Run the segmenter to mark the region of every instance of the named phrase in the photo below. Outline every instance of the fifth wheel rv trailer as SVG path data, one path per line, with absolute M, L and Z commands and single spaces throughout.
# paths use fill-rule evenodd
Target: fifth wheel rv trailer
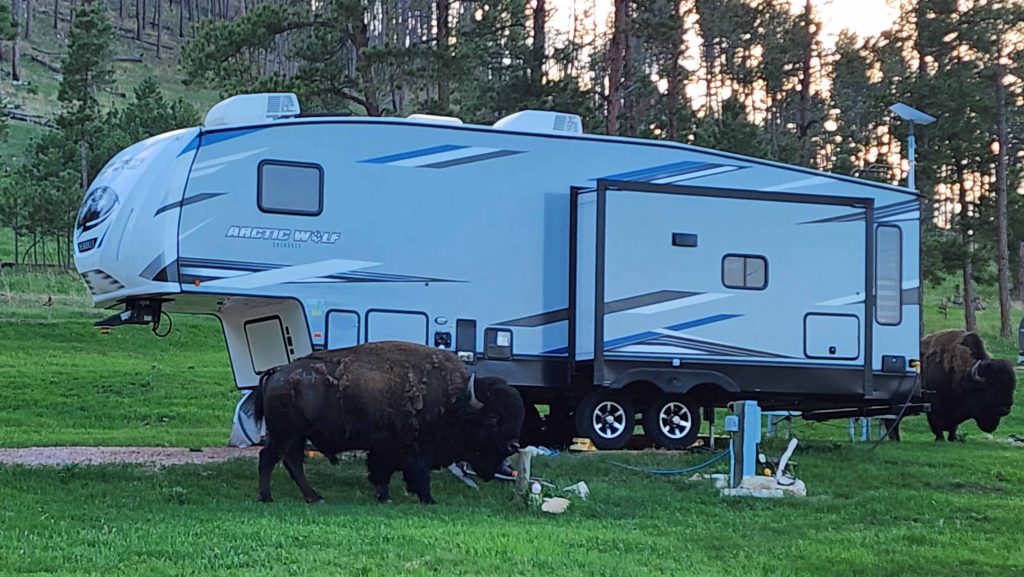
M 623 447 L 639 423 L 663 447 L 687 446 L 699 432 L 702 409 L 739 399 L 758 400 L 764 407 L 812 412 L 833 409 L 891 411 L 916 395 L 915 368 L 919 350 L 919 199 L 912 190 L 671 142 L 586 134 L 577 115 L 527 109 L 488 126 L 465 124 L 455 118 L 415 115 L 405 118 L 302 116 L 295 94 L 238 95 L 213 106 L 202 125 L 149 138 L 122 151 L 105 166 L 86 194 L 75 231 L 76 264 L 97 306 L 122 311 L 99 324 L 151 324 L 167 313 L 211 314 L 221 320 L 237 388 L 253 389 L 263 371 L 318 350 L 383 340 L 411 341 L 449 349 L 480 375 L 506 378 L 531 403 L 546 405 L 601 448 Z

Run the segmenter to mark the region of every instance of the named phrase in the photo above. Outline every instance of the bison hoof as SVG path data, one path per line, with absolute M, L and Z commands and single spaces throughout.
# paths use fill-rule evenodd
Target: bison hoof
M 316 504 L 321 503 L 323 502 L 323 498 L 321 496 L 317 495 L 316 496 L 308 497 L 305 499 L 307 504 Z
M 426 496 L 428 497 L 420 497 L 420 500 L 421 504 L 428 505 L 434 505 L 438 503 L 430 496 Z
M 260 502 L 265 503 L 269 503 L 273 502 L 273 499 L 269 496 L 261 496 L 259 499 Z

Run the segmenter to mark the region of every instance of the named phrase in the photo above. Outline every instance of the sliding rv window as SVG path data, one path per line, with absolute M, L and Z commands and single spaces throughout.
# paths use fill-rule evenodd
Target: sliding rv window
M 902 264 L 901 253 L 902 247 L 901 230 L 898 226 L 886 225 L 881 225 L 876 228 L 875 250 L 875 291 L 876 295 L 875 310 L 876 322 L 881 325 L 899 325 L 902 320 Z
M 722 284 L 728 288 L 750 290 L 762 290 L 767 287 L 768 279 L 768 265 L 767 260 L 764 256 L 754 255 L 728 254 L 723 257 L 722 264 Z
M 321 166 L 314 164 L 267 160 L 259 163 L 258 172 L 258 205 L 261 212 L 307 216 L 316 216 L 321 214 L 323 206 L 323 170 Z

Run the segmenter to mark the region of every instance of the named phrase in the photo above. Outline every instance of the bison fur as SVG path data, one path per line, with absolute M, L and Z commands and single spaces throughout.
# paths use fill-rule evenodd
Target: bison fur
M 921 342 L 922 365 L 922 389 L 929 392 L 931 407 L 927 419 L 937 441 L 942 441 L 944 432 L 949 441 L 955 441 L 958 425 L 973 418 L 980 429 L 988 434 L 995 431 L 1002 418 L 1010 414 L 1016 382 L 1013 364 L 1006 360 L 992 358 L 986 350 L 983 341 L 976 333 L 955 329 L 950 329 L 929 334 Z
M 268 439 L 259 457 L 259 496 L 262 501 L 271 501 L 270 479 L 272 470 L 280 460 L 308 502 L 320 501 L 321 497 L 310 485 L 303 471 L 304 451 L 307 441 L 334 464 L 342 451 L 367 450 L 368 479 L 379 501 L 389 501 L 389 483 L 394 472 L 402 471 L 406 488 L 424 503 L 433 503 L 430 487 L 430 470 L 445 467 L 456 461 L 468 461 L 485 482 L 492 479 L 506 458 L 518 449 L 518 438 L 524 417 L 524 405 L 518 392 L 499 378 L 471 376 L 465 365 L 448 351 L 399 341 L 383 341 L 342 349 L 320 351 L 264 373 L 256 394 L 256 419 L 265 418 Z

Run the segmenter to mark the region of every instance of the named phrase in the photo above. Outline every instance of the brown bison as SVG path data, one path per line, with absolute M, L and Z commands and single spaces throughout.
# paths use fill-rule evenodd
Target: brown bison
M 962 423 L 973 418 L 981 430 L 988 433 L 995 431 L 1001 419 L 1010 413 L 1016 381 L 1013 365 L 1009 361 L 992 358 L 985 349 L 983 342 L 976 333 L 953 329 L 929 334 L 921 342 L 922 365 L 922 389 L 930 393 L 931 409 L 927 416 L 930 427 L 937 441 L 942 441 L 944 432 L 948 433 L 948 441 L 955 441 L 957 428 Z
M 500 379 L 471 377 L 465 365 L 450 352 L 405 342 L 389 341 L 363 344 L 350 348 L 317 352 L 264 373 L 256 394 L 255 417 L 266 419 L 267 441 L 259 456 L 259 500 L 271 502 L 270 474 L 280 459 L 308 503 L 322 500 L 305 478 L 303 462 L 306 440 L 334 464 L 338 453 L 349 450 L 367 450 L 368 477 L 379 501 L 389 501 L 389 481 L 396 470 L 402 472 L 407 489 L 418 496 L 422 503 L 434 503 L 430 489 L 430 470 L 445 467 L 456 461 L 468 461 L 480 477 L 489 482 L 507 457 L 518 450 L 518 438 L 524 417 L 524 405 L 518 392 Z

